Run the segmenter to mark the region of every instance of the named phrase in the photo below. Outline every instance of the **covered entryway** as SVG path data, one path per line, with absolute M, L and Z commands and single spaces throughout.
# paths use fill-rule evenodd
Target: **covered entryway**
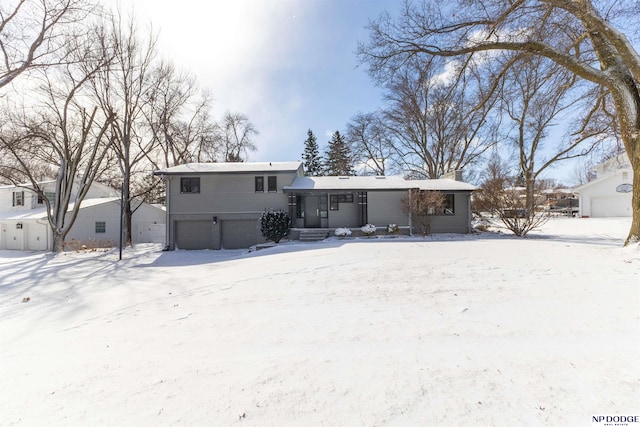
M 222 249 L 241 249 L 248 248 L 259 243 L 259 235 L 258 222 L 255 218 L 250 220 L 223 220 L 221 225 L 222 233 Z
M 321 226 L 321 216 L 320 212 L 321 206 L 321 196 L 304 196 L 304 228 L 317 228 Z
M 213 234 L 213 225 L 211 221 L 207 220 L 192 220 L 190 221 L 176 221 L 175 239 L 176 245 L 176 249 L 187 249 L 191 250 L 206 249 L 214 249 Z

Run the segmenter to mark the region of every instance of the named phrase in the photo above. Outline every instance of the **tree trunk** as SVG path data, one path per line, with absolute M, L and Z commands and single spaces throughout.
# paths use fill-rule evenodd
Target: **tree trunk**
M 628 237 L 625 242 L 625 246 L 634 243 L 640 243 L 640 148 L 637 141 L 636 144 L 637 150 L 636 148 L 634 155 L 628 151 L 633 172 L 632 207 L 632 222 Z
M 54 230 L 52 234 L 53 234 L 52 241 L 52 252 L 55 253 L 59 253 L 64 251 L 64 238 L 62 234 L 62 233 L 57 232 Z

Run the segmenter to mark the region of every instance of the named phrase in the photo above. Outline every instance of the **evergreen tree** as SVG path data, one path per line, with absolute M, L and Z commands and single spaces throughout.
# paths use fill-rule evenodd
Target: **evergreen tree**
M 289 234 L 289 228 L 291 223 L 291 219 L 288 213 L 284 211 L 278 211 L 270 210 L 262 213 L 260 220 L 260 229 L 261 233 L 265 239 L 277 243 Z
M 304 162 L 304 168 L 306 176 L 318 176 L 322 175 L 322 165 L 321 158 L 319 154 L 319 147 L 317 143 L 317 139 L 310 128 L 309 130 L 307 139 L 305 141 L 304 151 L 302 155 L 302 158 Z
M 325 173 L 329 176 L 345 176 L 353 174 L 352 163 L 353 163 L 351 151 L 348 145 L 344 141 L 342 135 L 337 131 L 336 131 L 329 142 L 325 155 Z

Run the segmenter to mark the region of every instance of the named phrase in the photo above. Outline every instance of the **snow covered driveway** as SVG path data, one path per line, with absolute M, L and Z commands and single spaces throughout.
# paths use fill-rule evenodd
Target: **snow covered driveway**
M 506 236 L 443 236 L 425 239 L 352 239 L 303 244 L 287 243 L 253 253 L 238 251 L 161 252 L 157 246 L 140 246 L 124 252 L 124 261 L 117 262 L 117 252 L 49 254 L 0 251 L 0 425 L 112 425 L 125 426 L 192 425 L 284 426 L 535 425 L 591 425 L 593 415 L 640 415 L 640 248 L 621 248 L 630 220 L 560 219 L 554 220 L 525 240 Z

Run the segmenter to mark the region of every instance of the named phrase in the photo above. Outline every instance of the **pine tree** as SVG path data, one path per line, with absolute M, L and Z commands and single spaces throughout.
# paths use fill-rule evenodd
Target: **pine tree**
M 353 174 L 352 163 L 353 162 L 350 148 L 344 141 L 339 131 L 336 131 L 329 142 L 325 155 L 325 173 L 329 176 L 347 176 Z
M 321 158 L 319 154 L 319 147 L 317 143 L 317 139 L 310 128 L 308 131 L 308 136 L 305 141 L 305 145 L 303 155 L 302 153 L 302 158 L 304 162 L 304 168 L 306 176 L 318 176 L 322 175 L 322 167 Z

